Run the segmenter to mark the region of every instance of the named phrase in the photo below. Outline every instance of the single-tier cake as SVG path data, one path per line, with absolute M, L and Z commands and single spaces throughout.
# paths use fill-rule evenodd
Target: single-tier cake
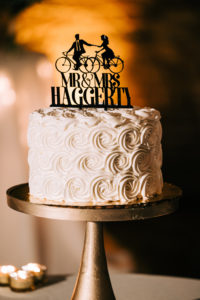
M 85 109 L 59 108 L 50 108 L 40 109 L 31 113 L 29 122 L 28 135 L 29 155 L 28 153 L 29 171 L 30 202 L 60 205 L 102 205 L 112 203 L 126 204 L 151 201 L 153 196 L 162 192 L 163 183 L 161 170 L 162 158 L 161 140 L 162 130 L 160 122 L 160 114 L 157 110 L 150 108 L 110 109 L 106 111 L 102 109 L 89 108 Z

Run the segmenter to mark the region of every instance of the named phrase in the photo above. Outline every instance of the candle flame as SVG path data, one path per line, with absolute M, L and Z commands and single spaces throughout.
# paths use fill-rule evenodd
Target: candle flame
M 42 265 L 35 263 L 29 263 L 21 268 L 23 269 L 23 270 L 32 272 L 37 273 L 41 272 L 41 270 L 46 270 L 46 267 Z
M 22 270 L 20 270 L 15 272 L 14 272 L 10 274 L 11 277 L 17 279 L 17 278 L 25 280 L 26 279 L 30 276 L 32 275 L 30 274 L 26 271 Z
M 28 273 L 25 271 L 19 270 L 18 273 L 19 278 L 24 279 L 26 279 L 28 277 Z
M 16 267 L 11 265 L 4 265 L 6 266 L 1 266 L 0 271 L 1 273 L 5 274 L 9 274 L 15 271 L 16 269 Z

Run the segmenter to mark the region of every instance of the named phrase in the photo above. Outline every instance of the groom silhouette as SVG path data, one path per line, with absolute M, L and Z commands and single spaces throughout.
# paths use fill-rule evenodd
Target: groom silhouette
M 74 49 L 74 53 L 73 58 L 76 62 L 76 66 L 75 66 L 74 70 L 78 70 L 81 65 L 80 60 L 80 56 L 84 53 L 86 52 L 84 48 L 84 45 L 91 46 L 96 46 L 91 44 L 90 44 L 84 41 L 85 40 L 80 40 L 79 38 L 79 34 L 76 34 L 75 37 L 76 40 L 75 41 L 72 45 L 71 48 L 66 52 L 68 53 L 73 49 Z

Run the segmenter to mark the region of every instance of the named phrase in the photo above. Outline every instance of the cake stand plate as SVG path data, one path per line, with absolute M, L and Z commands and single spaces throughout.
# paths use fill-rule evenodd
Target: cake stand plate
M 67 206 L 45 205 L 37 204 L 29 202 L 29 192 L 28 183 L 12 186 L 7 192 L 7 196 L 8 206 L 17 211 L 35 216 L 53 219 L 69 220 L 74 221 L 102 222 L 115 221 L 119 221 L 138 220 L 162 216 L 174 212 L 178 206 L 178 200 L 181 195 L 181 190 L 177 186 L 166 183 L 164 185 L 162 194 L 151 199 L 151 202 L 134 204 L 118 205 L 120 204 L 114 205 L 115 204 L 96 206 Z
M 83 206 L 58 206 L 30 203 L 29 198 L 29 193 L 28 184 L 22 184 L 12 187 L 7 190 L 7 198 L 8 206 L 17 211 L 36 216 L 54 219 L 81 221 L 87 221 L 85 237 L 81 263 L 77 279 L 72 296 L 71 300 L 114 300 L 116 299 L 114 295 L 108 271 L 103 238 L 103 222 L 116 221 L 141 220 L 166 215 L 174 212 L 178 207 L 178 203 L 182 193 L 181 189 L 171 184 L 165 183 L 162 194 L 151 199 L 151 202 L 125 205 L 119 205 Z

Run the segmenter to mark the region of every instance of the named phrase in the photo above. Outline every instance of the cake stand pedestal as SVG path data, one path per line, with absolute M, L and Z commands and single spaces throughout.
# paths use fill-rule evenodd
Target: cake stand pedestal
M 15 210 L 35 216 L 55 219 L 79 221 L 86 221 L 86 227 L 85 238 L 80 269 L 74 289 L 71 300 L 114 300 L 116 299 L 114 295 L 108 271 L 103 238 L 103 222 L 116 221 L 141 220 L 166 215 L 174 212 L 178 207 L 178 202 L 182 193 L 180 189 L 173 185 L 165 183 L 162 194 L 152 199 L 152 202 L 136 204 L 120 205 L 119 204 L 102 206 L 58 206 L 35 204 L 29 202 L 29 193 L 28 184 L 23 184 L 12 187 L 7 191 L 7 198 L 8 206 Z

